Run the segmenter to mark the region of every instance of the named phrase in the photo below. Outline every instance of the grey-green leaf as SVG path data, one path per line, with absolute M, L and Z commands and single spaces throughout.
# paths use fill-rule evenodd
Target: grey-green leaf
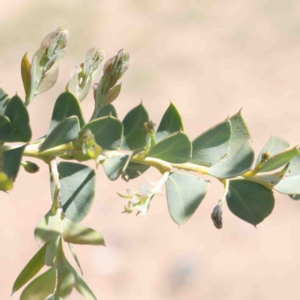
M 290 177 L 292 176 L 296 176 L 300 175 L 300 155 L 299 155 L 295 157 L 290 161 L 287 171 L 285 172 L 285 176 Z
M 107 116 L 97 119 L 93 120 L 87 124 L 82 128 L 82 132 L 83 131 L 88 129 L 91 130 L 93 134 L 97 144 L 101 146 L 104 150 L 114 150 L 120 148 L 123 131 L 123 127 L 121 122 L 117 119 L 112 116 Z
M 224 156 L 229 154 L 229 149 L 231 133 L 231 124 L 229 120 L 227 120 L 211 128 L 199 136 L 193 141 L 192 146 L 192 157 L 191 162 L 197 164 L 207 166 L 212 166 L 218 162 Z
M 53 111 L 50 126 L 49 133 L 62 121 L 69 117 L 73 116 L 77 116 L 80 124 L 80 127 L 83 127 L 85 123 L 82 113 L 79 101 L 76 98 L 73 94 L 67 91 L 66 91 L 59 96 L 56 101 Z
M 127 162 L 129 155 L 125 154 L 121 154 L 111 157 L 107 158 L 102 165 L 108 178 L 113 181 L 117 179 L 122 173 L 122 171 Z
M 251 137 L 246 124 L 241 114 L 241 111 L 234 115 L 229 119 L 231 123 L 231 131 L 232 129 L 231 136 L 229 152 L 229 156 L 230 156 L 236 153 L 247 140 L 251 140 Z
M 267 172 L 275 170 L 290 162 L 294 157 L 299 156 L 300 153 L 298 149 L 296 148 L 292 148 L 276 154 L 268 159 L 265 163 L 259 170 L 259 172 Z
M 56 281 L 56 272 L 55 268 L 50 268 L 49 270 L 39 276 L 35 279 L 25 288 L 20 297 L 20 300 L 42 300 L 54 292 Z
M 6 141 L 11 134 L 12 128 L 11 122 L 10 122 L 9 118 L 3 115 L 0 115 L 0 141 Z
M 51 267 L 52 266 L 54 265 L 55 259 L 57 255 L 58 251 L 59 244 L 60 242 L 61 237 L 60 235 L 54 240 L 49 241 L 46 245 L 47 245 L 46 250 L 44 257 L 44 264 Z M 52 236 L 52 233 L 51 234 Z
M 272 135 L 263 148 L 257 158 L 256 165 L 260 162 L 263 154 L 264 153 L 268 152 L 270 156 L 271 157 L 287 149 L 290 145 L 289 143 L 282 139 L 276 136 Z
M 44 265 L 44 257 L 47 245 L 46 244 L 41 248 L 39 250 L 28 263 L 21 272 L 14 283 L 12 291 L 12 293 L 16 292 L 18 290 L 34 277 L 42 268 Z
M 123 120 L 124 132 L 122 147 L 123 150 L 134 150 L 145 146 L 146 140 L 146 136 L 143 130 L 144 123 L 149 121 L 148 113 L 142 104 L 141 104 L 129 111 Z
M 101 245 L 105 245 L 103 237 L 97 232 L 94 230 L 81 224 L 77 223 L 74 222 L 65 218 L 63 221 L 63 230 L 62 234 L 65 242 L 75 244 Z
M 182 132 L 177 133 L 173 134 L 162 140 L 158 143 L 147 153 L 147 157 L 157 158 L 171 163 L 184 163 L 189 161 L 191 157 L 192 145 L 187 136 L 187 135 Z
M 231 180 L 229 185 L 229 189 L 226 197 L 228 206 L 231 212 L 243 220 L 255 226 L 264 220 L 266 217 L 270 215 L 274 207 L 274 199 L 273 192 L 262 185 L 256 183 L 243 180 Z
M 72 255 L 82 275 L 83 275 L 83 271 L 79 261 L 78 257 L 72 244 L 68 243 L 69 248 Z
M 39 246 L 40 245 L 41 246 L 48 242 L 55 241 L 59 238 L 62 232 L 63 228 L 63 226 L 61 216 L 61 209 L 57 209 L 56 213 L 54 216 L 51 210 L 40 220 L 35 229 L 34 234 L 36 240 Z
M 86 300 L 97 300 L 95 296 L 92 292 L 88 286 L 84 281 L 78 274 L 66 259 L 65 261 L 66 267 L 71 271 L 75 279 L 75 283 L 74 286 L 77 291 L 83 296 L 84 296 Z
M 177 224 L 181 225 L 185 223 L 194 213 L 207 193 L 210 183 L 210 182 L 193 176 L 189 174 L 181 173 L 171 173 L 166 183 L 166 190 L 168 206 L 169 211 L 172 218 Z
M 27 145 L 24 145 L 13 149 L 3 152 L 2 159 L 2 171 L 6 173 L 7 174 L 9 178 L 15 179 L 16 178 L 19 171 L 23 153 L 26 146 Z
M 149 166 L 133 162 L 130 162 L 127 167 L 125 171 L 125 173 L 128 179 L 134 179 L 138 177 L 149 169 Z
M 98 113 L 95 117 L 94 119 L 95 119 L 111 115 L 116 118 L 117 118 L 117 113 L 115 107 L 111 104 L 107 104 L 109 105 L 104 106 Z
M 61 188 L 60 193 L 62 206 L 65 214 L 67 218 L 75 222 L 79 222 L 87 215 L 91 208 L 93 201 L 95 190 L 95 171 L 89 167 L 84 165 L 75 163 L 67 162 L 61 162 L 57 165 L 60 178 Z M 53 182 L 51 182 L 51 187 L 52 193 L 54 189 Z
M 237 176 L 243 174 L 251 168 L 254 158 L 254 152 L 250 140 L 247 140 L 235 154 L 221 160 L 206 171 L 211 175 L 218 178 L 229 178 Z
M 67 118 L 58 124 L 50 133 L 42 144 L 39 150 L 42 152 L 60 145 L 69 143 L 73 140 L 77 138 L 79 133 L 80 129 L 79 121 L 77 116 L 73 116 L 68 118 Z
M 279 183 L 274 186 L 274 189 L 278 192 L 284 194 L 300 194 L 300 175 L 296 175 L 298 176 L 295 176 L 284 178 L 283 179 L 279 181 Z
M 180 115 L 177 109 L 173 103 L 170 103 L 169 107 L 168 108 L 164 114 L 157 130 L 155 137 L 156 141 L 158 142 L 163 139 L 177 132 L 182 131 L 184 130 L 182 120 Z
M 31 137 L 31 129 L 29 123 L 29 115 L 27 110 L 22 100 L 17 95 L 13 97 L 8 101 L 5 111 L 5 114 L 9 119 L 11 123 L 11 129 L 10 134 L 6 137 L 5 142 L 26 142 L 30 141 Z
M 75 279 L 73 274 L 68 268 L 64 267 L 61 270 L 57 279 L 57 285 L 55 293 L 56 296 L 61 298 L 63 299 L 67 299 L 67 298 L 71 293 L 73 289 L 75 283 Z

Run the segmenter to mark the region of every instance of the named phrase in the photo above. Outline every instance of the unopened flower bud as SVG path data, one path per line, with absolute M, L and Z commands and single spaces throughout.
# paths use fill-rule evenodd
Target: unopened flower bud
M 24 168 L 26 172 L 30 173 L 34 173 L 38 172 L 40 168 L 39 167 L 38 165 L 32 162 L 28 161 L 22 161 L 21 164 Z

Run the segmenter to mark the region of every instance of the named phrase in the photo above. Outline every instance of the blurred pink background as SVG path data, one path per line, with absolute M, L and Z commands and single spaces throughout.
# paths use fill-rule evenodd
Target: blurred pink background
M 83 61 L 87 50 L 93 47 L 104 47 L 107 59 L 126 47 L 134 61 L 123 79 L 122 92 L 116 103 L 120 119 L 142 100 L 152 120 L 158 124 L 171 99 L 182 114 L 186 131 L 192 140 L 202 132 L 243 107 L 243 115 L 253 136 L 254 147 L 257 153 L 273 132 L 297 146 L 300 129 L 300 87 L 299 80 L 300 58 L 300 2 L 295 0 L 232 0 L 222 1 L 162 0 L 142 1 L 90 0 L 14 1 L 2 0 L 0 6 L 0 86 L 12 96 L 16 91 L 24 98 L 20 72 L 20 60 L 26 51 L 31 58 L 45 35 L 62 26 L 69 30 L 70 35 L 67 53 L 61 65 L 59 79 L 54 88 L 34 99 L 29 108 L 35 138 L 41 136 L 48 128 L 54 102 L 67 83 L 71 69 Z M 299 293 L 300 251 L 300 203 L 276 193 L 275 210 L 257 229 L 234 216 L 225 205 L 223 214 L 224 226 L 222 230 L 216 230 L 209 215 L 222 194 L 222 186 L 213 179 L 211 189 L 192 218 L 180 229 L 169 217 L 165 198 L 157 196 L 152 202 L 148 215 L 144 217 L 122 214 L 124 202 L 115 192 L 123 192 L 128 188 L 137 188 L 144 180 L 139 178 L 126 184 L 121 180 L 110 182 L 99 167 L 98 172 L 97 193 L 92 211 L 83 222 L 104 235 L 107 247 L 75 246 L 84 271 L 84 279 L 99 299 L 116 300 L 204 299 L 208 300 L 297 299 Z M 21 170 L 14 190 L 7 194 L 1 192 L 0 229 L 0 299 L 19 299 L 20 291 L 10 298 L 11 288 L 16 277 L 38 249 L 33 236 L 34 227 L 51 206 L 47 167 L 39 163 L 42 169 L 38 174 L 30 175 Z M 87 118 L 93 110 L 93 100 L 90 94 L 84 103 L 84 112 Z M 160 177 L 156 169 L 146 173 L 146 177 L 157 181 Z M 74 292 L 69 299 L 83 299 L 78 293 Z

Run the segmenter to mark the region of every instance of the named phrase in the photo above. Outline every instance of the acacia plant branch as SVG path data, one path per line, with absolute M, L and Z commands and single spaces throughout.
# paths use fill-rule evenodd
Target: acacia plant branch
M 253 168 L 255 156 L 250 133 L 240 111 L 229 118 L 201 133 L 192 141 L 185 132 L 180 112 L 171 102 L 156 129 L 142 103 L 133 108 L 120 120 L 113 103 L 120 93 L 122 84 L 120 80 L 129 67 L 131 60 L 129 53 L 123 49 L 104 63 L 104 50 L 96 47 L 88 51 L 84 62 L 77 67 L 65 89 L 58 97 L 53 108 L 50 126 L 46 134 L 32 143 L 32 131 L 27 107 L 37 95 L 46 91 L 57 81 L 59 63 L 65 54 L 69 32 L 62 27 L 46 36 L 30 63 L 26 53 L 21 62 L 21 72 L 25 93 L 25 102 L 17 95 L 10 97 L 0 87 L 0 190 L 7 191 L 12 189 L 21 165 L 29 173 L 36 173 L 40 168 L 33 162 L 23 161 L 23 157 L 35 158 L 44 162 L 50 168 L 52 206 L 39 222 L 34 231 L 35 238 L 40 248 L 38 252 L 27 264 L 14 283 L 13 292 L 28 284 L 22 293 L 21 299 L 46 298 L 50 300 L 67 298 L 74 288 L 87 299 L 96 300 L 95 296 L 63 254 L 62 243 L 69 243 L 71 252 L 80 270 L 79 260 L 71 244 L 80 245 L 104 245 L 104 239 L 98 232 L 80 223 L 91 210 L 96 188 L 96 170 L 80 162 L 92 160 L 102 165 L 109 180 L 114 181 L 120 177 L 127 181 L 142 175 L 150 166 L 155 168 L 163 175 L 159 181 L 141 185 L 138 191 L 127 189 L 127 195 L 119 195 L 128 200 L 123 212 L 130 213 L 137 210 L 138 214 L 145 215 L 149 210 L 153 196 L 162 195 L 164 185 L 169 213 L 174 222 L 181 226 L 193 215 L 205 197 L 211 182 L 187 172 L 191 172 L 216 178 L 224 185 L 224 192 L 214 208 L 211 217 L 216 228 L 223 228 L 222 205 L 226 202 L 230 211 L 239 218 L 255 226 L 271 214 L 275 203 L 273 190 L 289 196 L 292 200 L 300 200 L 300 150 L 279 137 L 272 135 L 261 151 Z M 80 104 L 87 96 L 92 85 L 95 106 L 92 116 L 86 123 Z M 41 275 L 37 275 L 43 266 L 51 267 Z

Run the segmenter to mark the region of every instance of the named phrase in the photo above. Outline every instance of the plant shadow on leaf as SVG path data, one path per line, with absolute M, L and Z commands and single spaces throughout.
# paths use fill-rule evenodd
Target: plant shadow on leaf
M 78 187 L 72 194 L 70 198 L 66 200 L 62 207 L 64 211 L 67 211 L 69 207 L 74 201 L 79 194 L 86 185 L 87 183 L 88 185 L 89 181 L 93 179 L 95 175 L 93 170 L 88 175 L 82 182 Z
M 133 162 L 130 162 L 127 167 L 125 171 L 125 173 L 127 177 L 128 180 L 130 180 L 134 179 L 138 177 L 142 174 L 146 172 L 150 167 L 146 165 L 141 164 Z
M 91 168 L 85 165 L 76 163 L 66 162 L 61 162 L 57 165 L 60 176 L 59 180 L 61 185 L 60 195 L 61 197 L 61 202 L 63 210 L 67 218 L 75 222 L 79 222 L 87 215 L 91 208 L 93 201 L 95 190 L 95 171 Z M 52 195 L 54 195 L 54 184 L 51 179 L 51 187 Z
M 57 239 L 61 234 L 61 232 L 54 230 L 50 230 L 46 228 L 44 229 L 40 228 L 36 228 L 34 233 L 36 237 L 42 241 L 43 239 L 44 244 Z

